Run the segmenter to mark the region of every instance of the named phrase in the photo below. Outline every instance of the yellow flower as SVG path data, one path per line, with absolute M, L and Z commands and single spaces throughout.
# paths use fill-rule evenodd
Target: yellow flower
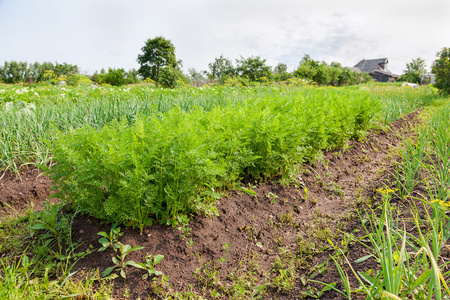
M 443 209 L 449 209 L 450 207 L 450 203 L 446 203 L 445 201 L 438 199 L 434 199 L 436 200 L 431 201 L 431 203 L 435 203 L 439 204 L 442 208 Z
M 380 188 L 378 189 L 376 189 L 376 191 L 384 195 L 390 195 L 388 194 L 393 193 L 399 189 L 394 189 L 386 188 L 388 189 Z

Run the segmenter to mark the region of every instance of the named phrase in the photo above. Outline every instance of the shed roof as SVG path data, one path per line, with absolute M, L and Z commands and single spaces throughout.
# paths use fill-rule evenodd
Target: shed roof
M 361 71 L 369 73 L 374 71 L 375 70 L 381 70 L 379 69 L 387 70 L 387 68 L 388 58 L 380 58 L 378 59 L 364 59 L 362 60 L 353 67 L 355 67 L 361 70 Z
M 394 74 L 391 72 L 387 70 L 388 71 L 380 70 L 375 70 L 369 73 L 370 75 L 375 74 L 389 76 L 395 78 L 399 78 L 400 76 L 401 75 Z

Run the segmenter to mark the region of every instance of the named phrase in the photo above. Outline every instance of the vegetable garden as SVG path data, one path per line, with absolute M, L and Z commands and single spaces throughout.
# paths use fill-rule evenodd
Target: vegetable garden
M 431 88 L 407 89 L 391 85 L 367 85 L 340 88 L 284 85 L 275 85 L 240 88 L 227 86 L 200 88 L 187 87 L 169 90 L 146 87 L 25 87 L 2 85 L 0 89 L 0 165 L 3 171 L 19 176 L 26 166 L 36 165 L 45 170 L 56 186 L 58 205 L 47 205 L 42 212 L 29 211 L 25 217 L 3 222 L 3 239 L 13 234 L 29 241 L 20 245 L 13 256 L 2 258 L 4 283 L 0 288 L 0 295 L 13 295 L 5 279 L 21 279 L 22 297 L 58 297 L 78 294 L 69 288 L 76 260 L 87 261 L 97 244 L 81 246 L 73 238 L 71 228 L 79 215 L 113 228 L 102 230 L 101 252 L 113 256 L 114 267 L 110 266 L 104 279 L 95 279 L 98 284 L 80 292 L 76 282 L 73 288 L 83 297 L 99 297 L 111 282 L 124 287 L 126 268 L 145 269 L 148 285 L 138 295 L 142 298 L 146 293 L 158 298 L 193 299 L 218 297 L 238 299 L 277 298 L 289 297 L 294 289 L 305 297 L 356 297 L 364 294 L 370 299 L 405 297 L 411 295 L 441 299 L 448 293 L 448 258 L 443 257 L 449 235 L 448 199 L 449 195 L 448 124 L 448 101 Z M 359 211 L 362 225 L 355 225 L 348 216 L 348 225 L 337 228 L 342 234 L 305 234 L 311 227 L 298 225 L 302 220 L 318 222 L 324 233 L 327 216 L 320 215 L 321 199 L 318 190 L 331 187 L 333 195 L 353 204 L 345 195 L 346 188 L 326 179 L 330 172 L 317 169 L 314 165 L 328 165 L 328 153 L 342 153 L 351 148 L 352 141 L 365 141 L 373 130 L 388 131 L 391 123 L 423 107 L 423 125 L 417 135 L 405 140 L 398 160 L 392 158 L 382 186 L 378 186 L 378 205 Z M 282 234 L 279 242 L 274 242 L 275 236 L 258 237 L 257 228 L 271 221 L 254 220 L 240 226 L 238 231 L 250 235 L 251 251 L 274 251 L 264 271 L 241 273 L 230 251 L 240 242 L 222 239 L 220 232 L 213 241 L 224 242 L 223 261 L 211 254 L 206 263 L 200 254 L 203 238 L 193 234 L 199 219 L 219 220 L 226 215 L 226 202 L 234 193 L 248 197 L 245 207 L 265 206 L 264 199 L 274 207 L 270 214 L 279 225 L 271 225 Z M 149 253 L 144 263 L 125 260 L 125 256 L 142 251 L 142 246 L 120 243 L 120 227 L 129 234 L 143 236 L 149 231 L 174 229 L 189 255 L 200 265 L 191 276 L 197 279 L 194 286 L 181 292 L 168 287 L 169 279 L 154 269 L 156 264 L 164 265 L 171 253 Z M 366 258 L 381 264 L 381 272 L 351 269 L 351 239 L 366 246 Z M 314 271 L 302 276 L 303 264 L 312 266 L 317 261 L 316 267 L 326 261 L 341 277 L 339 285 L 321 280 L 323 273 Z M 392 198 L 404 204 L 411 202 L 407 209 L 419 232 L 413 233 L 414 227 L 402 227 L 404 208 L 392 213 Z M 274 192 L 257 188 L 274 181 L 281 188 L 292 189 L 292 199 L 283 200 Z M 52 295 L 42 289 L 30 291 L 31 278 L 57 282 Z M 226 271 L 226 259 L 234 260 L 235 275 L 227 286 L 222 282 L 219 264 Z M 44 251 L 58 256 L 66 267 L 59 271 L 49 265 Z M 318 174 L 313 182 L 303 181 L 306 165 Z M 294 232 L 297 252 L 291 251 L 284 237 Z M 298 200 L 311 204 L 309 217 L 302 216 Z M 350 236 L 344 229 L 350 224 L 364 234 Z M 376 201 L 377 196 L 366 192 L 366 201 Z M 256 259 L 247 260 L 246 271 Z M 115 288 L 115 296 L 125 291 Z M 3 243 L 2 253 L 10 248 Z

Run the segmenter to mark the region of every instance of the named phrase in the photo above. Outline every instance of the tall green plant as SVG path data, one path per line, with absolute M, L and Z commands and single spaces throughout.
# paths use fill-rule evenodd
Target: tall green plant
M 156 114 L 150 117 L 140 117 L 131 125 L 125 120 L 105 126 L 100 129 L 85 127 L 69 133 L 60 132 L 50 144 L 57 163 L 50 170 L 52 177 L 60 188 L 59 196 L 74 204 L 83 211 L 111 222 L 136 224 L 141 228 L 157 219 L 166 222 L 176 222 L 178 215 L 191 213 L 200 207 L 209 207 L 202 204 L 204 195 L 209 191 L 231 186 L 242 178 L 257 178 L 289 174 L 303 161 L 312 158 L 318 151 L 342 146 L 347 139 L 360 136 L 372 123 L 376 115 L 377 103 L 367 92 L 353 90 L 300 90 L 285 94 L 278 92 L 264 94 L 260 97 L 245 99 L 238 105 L 217 106 L 208 111 L 200 108 L 191 108 L 189 112 L 174 108 L 162 114 Z

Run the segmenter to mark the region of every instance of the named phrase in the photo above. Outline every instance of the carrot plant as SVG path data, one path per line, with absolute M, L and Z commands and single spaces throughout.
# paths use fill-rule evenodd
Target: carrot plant
M 98 218 L 115 223 L 127 223 L 139 226 L 150 225 L 156 220 L 164 222 L 176 222 L 178 214 L 190 214 L 202 206 L 203 196 L 210 190 L 219 190 L 234 185 L 242 178 L 265 178 L 276 175 L 284 175 L 292 171 L 300 163 L 313 157 L 318 151 L 342 146 L 349 138 L 360 136 L 374 121 L 378 108 L 378 102 L 365 91 L 350 89 L 326 89 L 273 90 L 260 90 L 261 94 L 243 99 L 233 105 L 217 106 L 209 110 L 199 107 L 187 111 L 176 107 L 167 112 L 147 116 L 139 115 L 131 125 L 126 119 L 104 126 L 99 130 L 89 125 L 68 133 L 60 132 L 51 143 L 51 150 L 57 162 L 50 170 L 50 174 L 59 187 L 58 196 L 73 204 L 79 209 Z
M 210 88 L 180 88 L 172 90 L 143 87 L 120 88 L 116 87 L 71 87 L 49 86 L 23 87 L 3 85 L 0 90 L 0 170 L 10 169 L 16 172 L 23 164 L 45 164 L 53 158 L 44 140 L 52 140 L 54 128 L 66 132 L 85 126 L 90 126 L 99 129 L 120 119 L 126 119 L 129 124 L 133 124 L 139 116 L 149 116 L 163 114 L 177 107 L 188 112 L 197 108 L 210 111 L 217 107 L 241 106 L 244 100 L 258 100 L 271 98 L 276 101 L 279 97 L 306 98 L 314 105 L 324 105 L 330 116 L 324 116 L 319 113 L 324 109 L 313 110 L 305 107 L 305 123 L 310 119 L 333 118 L 333 127 L 328 129 L 337 133 L 325 138 L 338 139 L 329 143 L 338 144 L 352 135 L 349 126 L 370 120 L 365 114 L 372 114 L 374 110 L 365 111 L 361 110 L 365 102 L 364 98 L 373 94 L 378 98 L 377 119 L 386 119 L 382 122 L 387 124 L 404 114 L 433 100 L 435 96 L 430 89 L 420 89 L 420 92 L 392 87 L 348 87 L 340 89 L 282 86 L 259 86 L 251 88 L 218 87 Z M 332 107 L 317 98 L 329 99 L 345 93 L 349 99 L 359 96 L 361 101 L 350 101 L 344 105 L 336 105 Z M 321 126 L 310 127 L 306 138 L 320 146 L 324 141 Z M 19 113 L 28 105 L 35 108 L 30 116 Z M 360 115 L 346 114 L 344 110 L 360 109 Z M 345 131 L 350 134 L 338 134 Z M 356 120 L 349 120 L 352 116 Z

